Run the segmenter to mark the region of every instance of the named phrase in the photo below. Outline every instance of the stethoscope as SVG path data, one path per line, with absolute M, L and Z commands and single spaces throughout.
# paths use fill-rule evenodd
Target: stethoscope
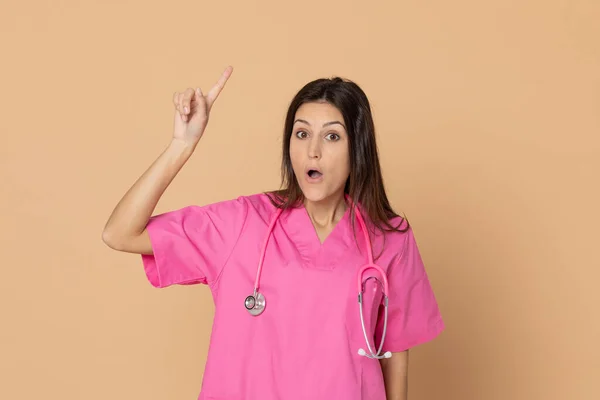
M 393 354 L 389 351 L 381 354 L 386 334 L 388 314 L 388 297 L 389 289 L 387 277 L 384 270 L 373 261 L 372 249 L 365 223 L 357 207 L 355 207 L 356 214 L 362 229 L 367 247 L 368 259 L 368 263 L 361 267 L 357 274 L 357 279 L 358 299 L 361 323 L 364 336 L 368 348 L 369 354 L 361 347 L 358 351 L 359 355 L 372 359 L 377 359 L 390 358 Z M 366 282 L 370 279 L 375 279 L 381 287 L 383 292 L 383 299 L 385 310 L 383 331 L 380 345 L 376 353 L 374 353 L 367 335 L 365 325 L 363 313 L 363 296 Z M 253 294 L 246 297 L 245 302 L 245 307 L 251 315 L 256 316 L 260 315 L 264 311 L 266 304 L 266 300 L 263 294 L 258 291 L 260 276 L 268 242 L 275 224 L 283 209 L 278 209 L 268 228 L 267 234 L 263 244 L 259 260 Z M 383 279 L 383 283 L 375 277 L 371 276 L 363 280 L 363 273 L 369 269 L 374 269 L 379 272 Z

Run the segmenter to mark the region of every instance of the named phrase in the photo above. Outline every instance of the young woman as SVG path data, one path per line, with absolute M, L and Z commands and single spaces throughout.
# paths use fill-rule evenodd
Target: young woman
M 367 97 L 355 83 L 340 78 L 315 80 L 302 88 L 292 100 L 285 122 L 282 169 L 284 186 L 279 190 L 246 196 L 202 206 L 193 205 L 158 215 L 152 215 L 158 200 L 199 143 L 207 125 L 209 113 L 233 70 L 229 66 L 208 94 L 190 88 L 174 96 L 175 113 L 174 134 L 165 150 L 120 200 L 104 228 L 103 241 L 115 250 L 140 254 L 148 281 L 157 287 L 203 283 L 210 287 L 216 307 L 207 363 L 199 399 L 226 400 L 406 400 L 407 394 L 408 349 L 435 338 L 445 328 L 409 223 L 393 211 L 386 197 L 378 158 L 374 125 Z

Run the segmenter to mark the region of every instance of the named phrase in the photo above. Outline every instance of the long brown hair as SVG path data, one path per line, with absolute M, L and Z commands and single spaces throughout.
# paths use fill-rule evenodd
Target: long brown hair
M 361 88 L 354 82 L 338 77 L 318 79 L 308 83 L 298 91 L 290 103 L 284 123 L 281 174 L 281 189 L 269 193 L 271 201 L 276 207 L 286 209 L 303 203 L 304 197 L 293 171 L 290 154 L 290 141 L 296 112 L 301 105 L 307 102 L 327 102 L 338 108 L 343 116 L 349 137 L 350 171 L 344 190 L 351 200 L 361 208 L 367 226 L 371 224 L 381 230 L 406 232 L 409 228 L 408 220 L 403 216 L 398 225 L 394 226 L 389 221 L 398 216 L 389 203 L 383 181 L 376 142 L 374 122 L 368 98 Z M 404 229 L 398 228 L 407 220 Z M 351 213 L 354 224 L 354 208 Z

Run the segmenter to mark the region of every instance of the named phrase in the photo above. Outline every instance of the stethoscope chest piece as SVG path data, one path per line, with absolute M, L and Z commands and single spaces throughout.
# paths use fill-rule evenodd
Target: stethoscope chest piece
M 245 300 L 245 307 L 251 315 L 256 316 L 261 314 L 264 311 L 266 304 L 265 296 L 258 292 L 253 295 L 247 296 Z

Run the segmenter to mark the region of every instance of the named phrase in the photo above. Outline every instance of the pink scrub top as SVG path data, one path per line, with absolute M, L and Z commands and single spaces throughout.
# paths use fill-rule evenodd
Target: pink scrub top
M 360 322 L 356 272 L 368 260 L 361 226 L 356 220 L 354 233 L 349 208 L 322 245 L 306 210 L 303 206 L 284 211 L 274 226 L 264 260 L 259 289 L 266 297 L 266 308 L 260 316 L 252 316 L 244 307 L 244 299 L 253 292 L 259 258 L 270 222 L 276 211 L 266 195 L 261 193 L 201 206 L 191 206 L 153 216 L 148 225 L 154 255 L 142 255 L 144 269 L 150 284 L 161 288 L 173 285 L 207 284 L 211 291 L 216 306 L 208 355 L 199 400 L 386 400 L 385 389 L 379 361 L 358 355 L 358 348 L 368 350 Z M 383 351 L 400 352 L 433 339 L 445 328 L 412 231 L 370 234 L 375 262 L 387 272 L 390 290 L 387 331 Z M 378 348 L 383 326 L 380 290 L 372 278 L 366 287 L 364 316 L 368 333 L 375 341 L 374 352 Z M 364 277 L 377 274 L 370 270 Z

